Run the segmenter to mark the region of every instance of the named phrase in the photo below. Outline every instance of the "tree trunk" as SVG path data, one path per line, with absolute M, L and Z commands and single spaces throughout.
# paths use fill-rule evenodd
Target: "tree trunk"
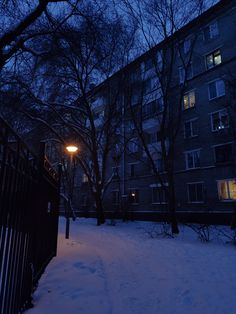
M 96 194 L 95 197 L 96 214 L 97 216 L 97 224 L 98 226 L 105 223 L 105 219 L 103 207 L 102 202 L 100 195 Z
M 168 204 L 169 210 L 169 222 L 170 220 L 172 234 L 179 234 L 178 221 L 177 222 L 176 209 L 176 201 L 175 192 L 174 179 L 172 174 L 170 174 L 168 182 L 169 186 L 168 190 L 169 194 L 169 200 Z

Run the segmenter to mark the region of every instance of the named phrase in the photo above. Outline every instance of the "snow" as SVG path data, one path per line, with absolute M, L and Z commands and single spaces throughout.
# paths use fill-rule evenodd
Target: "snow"
M 205 243 L 200 242 L 190 228 L 182 227 L 181 234 L 174 238 L 150 237 L 150 231 L 155 230 L 156 224 L 149 222 L 119 222 L 114 226 L 108 224 L 97 227 L 94 219 L 81 219 L 71 222 L 71 233 L 69 241 L 64 238 L 65 224 L 65 219 L 61 217 L 58 242 L 58 256 L 50 263 L 40 281 L 39 286 L 34 295 L 34 301 L 35 307 L 26 313 L 33 314 L 79 314 L 174 314 L 214 314 L 231 314 L 236 313 L 236 299 L 235 295 L 236 287 L 236 249 L 234 245 L 216 241 Z

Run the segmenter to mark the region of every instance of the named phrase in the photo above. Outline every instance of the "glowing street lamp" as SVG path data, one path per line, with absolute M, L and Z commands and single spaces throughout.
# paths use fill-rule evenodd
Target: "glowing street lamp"
M 78 151 L 78 147 L 74 145 L 68 145 L 66 148 L 67 151 L 71 154 L 72 154 Z
M 69 170 L 68 168 L 71 178 L 69 184 L 69 202 L 73 201 L 72 200 L 73 188 L 74 183 L 72 178 L 73 176 L 73 171 L 72 167 L 74 154 L 80 149 L 75 145 L 69 145 L 65 147 L 67 152 L 69 153 L 70 157 Z M 67 240 L 69 237 L 70 221 L 69 216 L 69 212 L 67 212 L 66 215 L 66 227 L 65 236 Z

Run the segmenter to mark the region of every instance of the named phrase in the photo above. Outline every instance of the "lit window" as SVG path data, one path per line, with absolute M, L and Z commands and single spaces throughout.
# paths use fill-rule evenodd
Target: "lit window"
M 225 144 L 216 146 L 214 147 L 215 155 L 215 159 L 216 163 L 219 163 L 232 162 L 233 158 L 232 144 L 230 142 L 229 144 Z
M 186 93 L 183 98 L 183 105 L 184 109 L 188 109 L 194 107 L 195 105 L 195 91 L 191 91 L 187 93 Z
M 185 138 L 191 138 L 197 136 L 197 124 L 198 120 L 197 119 L 193 119 L 193 120 L 186 121 L 184 124 L 184 134 Z
M 139 190 L 137 189 L 129 189 L 129 200 L 131 204 L 138 204 L 139 202 Z
M 192 169 L 200 167 L 200 149 L 199 149 L 197 150 L 196 150 L 185 152 L 185 159 L 186 165 L 186 169 Z
M 218 65 L 221 64 L 222 60 L 221 59 L 221 54 L 220 50 L 217 50 L 211 53 L 206 56 L 206 63 L 207 69 L 209 69 Z
M 160 186 L 156 187 L 152 187 L 152 203 L 155 204 L 166 204 L 167 202 L 167 196 L 166 189 L 164 187 Z
M 204 39 L 207 40 L 212 39 L 218 36 L 219 34 L 218 24 L 217 21 L 215 21 L 205 27 L 204 30 Z
M 188 192 L 188 199 L 190 203 L 197 203 L 202 202 L 204 201 L 203 184 L 202 182 L 198 182 L 196 183 L 189 183 L 187 184 Z
M 209 98 L 209 100 L 220 97 L 225 95 L 225 85 L 223 80 L 219 79 L 208 84 Z
M 221 180 L 217 182 L 218 184 L 218 191 L 219 199 L 222 200 L 236 200 L 236 179 L 227 179 L 225 180 Z
M 212 131 L 218 131 L 222 130 L 226 128 L 229 128 L 229 117 L 228 113 L 226 109 L 224 109 L 217 112 L 211 113 L 211 123 Z

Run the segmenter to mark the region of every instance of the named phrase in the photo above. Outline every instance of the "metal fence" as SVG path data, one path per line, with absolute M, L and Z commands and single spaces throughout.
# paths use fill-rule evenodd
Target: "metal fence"
M 4 121 L 0 116 L 0 314 L 16 314 L 31 306 L 31 295 L 42 273 L 52 257 L 56 255 L 57 245 L 58 214 L 59 196 L 59 176 L 52 168 L 44 156 L 43 147 L 41 147 L 42 155 L 37 159 L 21 140 Z

